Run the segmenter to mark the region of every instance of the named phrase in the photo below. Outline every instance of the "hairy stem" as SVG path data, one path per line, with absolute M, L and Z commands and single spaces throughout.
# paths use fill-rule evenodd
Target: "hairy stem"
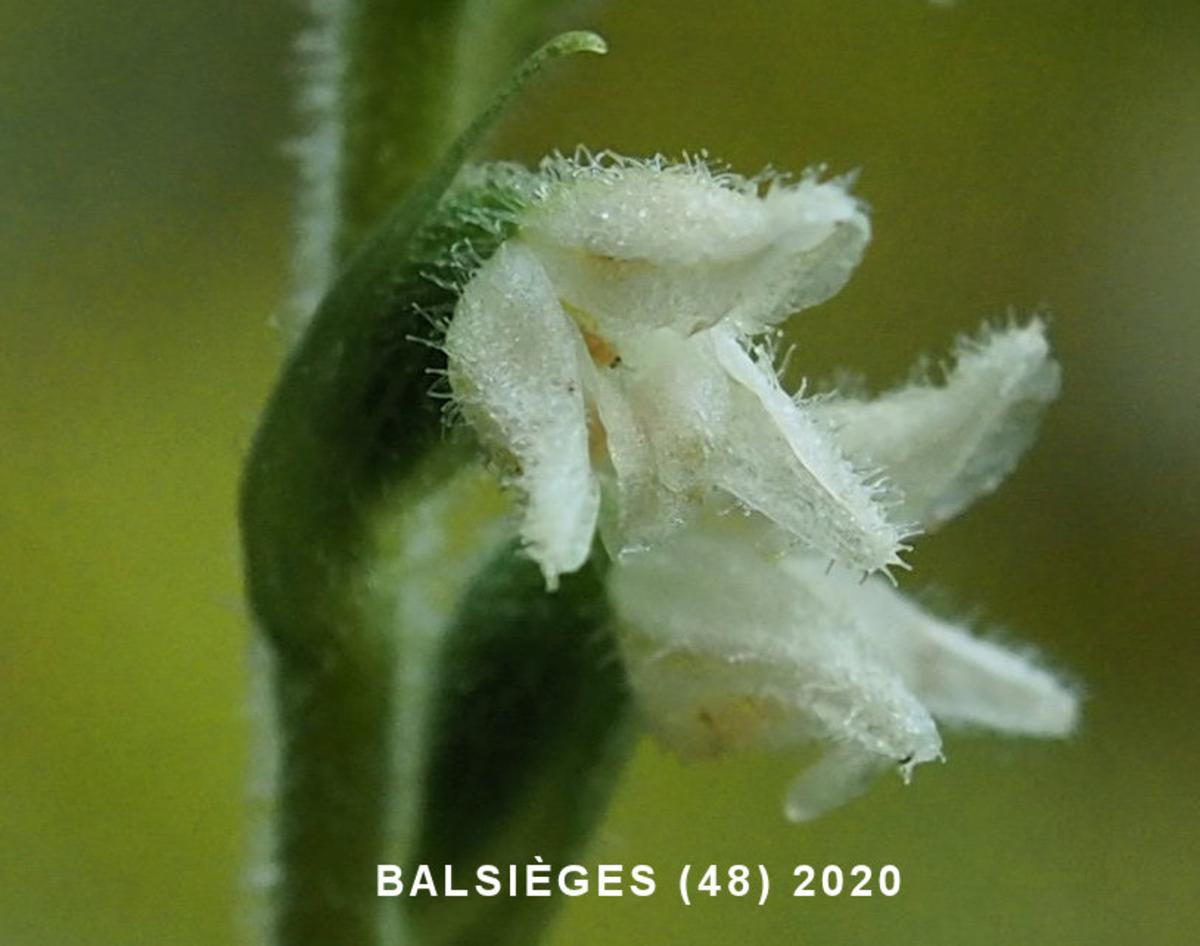
M 409 532 L 429 528 L 417 511 L 455 481 L 463 458 L 443 442 L 440 411 L 427 392 L 438 353 L 411 340 L 431 333 L 425 317 L 453 305 L 453 277 L 445 250 L 464 240 L 484 259 L 504 236 L 503 215 L 488 218 L 488 207 L 502 207 L 507 197 L 492 187 L 444 198 L 465 157 L 513 94 L 548 61 L 577 51 L 603 51 L 603 43 L 592 34 L 564 34 L 529 59 L 485 112 L 430 167 L 424 179 L 351 256 L 291 355 L 265 411 L 242 480 L 241 515 L 248 594 L 256 618 L 272 652 L 276 711 L 281 743 L 275 843 L 279 877 L 275 900 L 274 941 L 284 946 L 373 946 L 405 941 L 401 914 L 375 896 L 374 864 L 403 863 L 413 830 L 414 756 L 423 748 L 412 743 L 397 747 L 400 712 L 416 710 L 399 695 L 400 667 L 430 661 L 429 647 L 402 625 L 404 591 L 399 574 Z
M 540 26 L 564 0 L 309 0 L 315 25 L 302 36 L 299 47 L 307 78 L 300 101 L 312 125 L 299 147 L 302 187 L 299 199 L 300 237 L 293 266 L 296 289 L 293 336 L 297 336 L 334 276 L 357 247 L 406 193 L 427 174 L 508 77 L 512 67 L 533 49 Z

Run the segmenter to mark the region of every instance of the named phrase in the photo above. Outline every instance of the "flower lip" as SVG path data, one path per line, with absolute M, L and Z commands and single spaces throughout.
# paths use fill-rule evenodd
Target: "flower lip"
M 702 516 L 654 550 L 617 562 L 611 583 L 623 655 L 637 702 L 649 729 L 665 747 L 686 758 L 710 757 L 752 748 L 791 752 L 814 741 L 826 745 L 824 757 L 797 777 L 788 791 L 785 811 L 791 820 L 808 820 L 862 793 L 878 774 L 894 766 L 907 782 L 914 766 L 943 758 L 937 722 L 967 724 L 1009 733 L 1054 738 L 1068 734 L 1076 722 L 1078 694 L 1027 655 L 980 638 L 922 610 L 878 578 L 861 583 L 843 569 L 828 571 L 818 558 L 801 550 L 772 555 L 758 545 L 759 530 L 737 517 Z

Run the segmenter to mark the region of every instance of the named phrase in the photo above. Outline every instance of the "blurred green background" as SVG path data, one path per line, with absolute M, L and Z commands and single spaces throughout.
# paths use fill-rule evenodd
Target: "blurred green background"
M 906 587 L 933 594 L 948 611 L 1035 645 L 1087 688 L 1084 727 L 1065 745 L 950 735 L 947 766 L 924 766 L 908 789 L 889 777 L 864 799 L 806 827 L 783 822 L 779 797 L 798 760 L 759 758 L 684 767 L 649 744 L 640 749 L 588 861 L 654 864 L 663 887 L 655 898 L 573 900 L 562 913 L 554 944 L 901 943 L 1185 943 L 1200 925 L 1198 752 L 1200 580 L 1200 6 L 1193 0 L 968 0 L 949 10 L 913 0 L 766 0 L 755 2 L 615 2 L 582 7 L 572 24 L 599 27 L 612 41 L 608 59 L 569 64 L 524 100 L 491 148 L 523 160 L 579 141 L 632 153 L 706 148 L 740 168 L 862 167 L 858 191 L 873 205 L 876 238 L 858 275 L 836 300 L 794 321 L 798 375 L 853 365 L 879 385 L 896 380 L 919 353 L 942 353 L 956 334 L 1009 311 L 1049 310 L 1066 385 L 1035 449 L 1006 488 L 918 548 Z M 292 134 L 290 43 L 302 19 L 294 3 L 1 1 L 0 17 L 0 939 L 8 946 L 233 943 L 249 738 L 245 715 L 247 624 L 240 598 L 233 506 L 237 468 L 282 349 L 270 322 L 285 298 L 293 173 L 280 145 Z M 684 863 L 767 863 L 782 881 L 794 863 L 900 865 L 905 886 L 893 900 L 790 900 L 781 889 L 765 908 L 733 900 L 682 907 L 668 878 Z

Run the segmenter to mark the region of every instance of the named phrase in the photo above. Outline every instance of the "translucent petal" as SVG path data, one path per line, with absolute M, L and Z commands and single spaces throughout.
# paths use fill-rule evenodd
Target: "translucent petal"
M 855 471 L 841 456 L 827 431 L 807 418 L 803 409 L 781 390 L 772 371 L 765 370 L 746 353 L 730 330 L 718 329 L 685 337 L 666 328 L 644 333 L 618 369 L 599 372 L 605 383 L 594 391 L 602 422 L 609 431 L 609 451 L 623 498 L 636 499 L 636 507 L 622 508 L 624 544 L 639 545 L 657 541 L 686 518 L 686 508 L 703 505 L 715 487 L 771 520 L 800 541 L 856 568 L 871 570 L 897 562 L 901 536 Z
M 773 372 L 751 357 L 732 334 L 719 329 L 704 334 L 716 360 L 735 384 L 735 414 L 721 433 L 723 445 L 710 460 L 714 480 L 748 507 L 758 511 L 819 552 L 868 572 L 897 563 L 903 535 L 888 517 L 869 486 L 842 455 L 830 434 L 809 416 L 807 406 L 801 406 L 782 390 Z
M 1025 326 L 985 332 L 980 338 L 959 343 L 955 365 L 942 385 L 910 384 L 870 401 L 836 398 L 814 406 L 818 416 L 835 430 L 837 440 L 846 454 L 860 464 L 881 467 L 904 498 L 895 514 L 899 519 L 932 528 L 952 517 L 977 498 L 992 492 L 1012 469 L 1033 440 L 1041 413 L 1059 392 L 1060 371 L 1049 353 L 1043 322 L 1036 319 Z
M 727 424 L 731 408 L 731 385 L 704 347 L 667 328 L 644 332 L 619 366 L 596 369 L 588 387 L 605 435 L 606 451 L 616 483 L 617 512 L 606 516 L 604 531 L 606 543 L 614 555 L 641 549 L 662 540 L 686 522 L 714 490 L 706 463 Z
M 482 439 L 516 459 L 518 483 L 528 498 L 521 533 L 532 557 L 539 563 L 551 588 L 555 586 L 558 575 L 581 567 L 589 552 L 599 507 L 599 491 L 589 460 L 587 419 L 580 368 L 584 353 L 579 333 L 558 303 L 557 296 L 536 258 L 521 246 L 511 242 L 502 246 L 471 280 L 460 299 L 445 339 L 451 382 L 458 403 Z
M 864 751 L 853 744 L 834 747 L 826 752 L 823 757 L 797 777 L 788 788 L 784 806 L 785 817 L 794 822 L 810 821 L 864 794 L 877 777 L 892 765 L 891 760 Z

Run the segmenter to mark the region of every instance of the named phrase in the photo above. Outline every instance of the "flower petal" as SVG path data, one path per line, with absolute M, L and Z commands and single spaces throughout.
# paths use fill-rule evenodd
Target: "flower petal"
M 792 581 L 825 600 L 828 608 L 840 605 L 853 613 L 853 620 L 869 634 L 873 647 L 938 721 L 979 725 L 1007 733 L 1045 737 L 1066 737 L 1074 728 L 1078 713 L 1077 693 L 1028 656 L 975 636 L 968 631 L 932 616 L 878 578 L 862 583 L 843 571 L 829 573 L 816 557 L 793 555 L 782 564 Z
M 692 501 L 684 492 L 674 492 L 663 483 L 657 468 L 654 446 L 647 437 L 647 425 L 662 421 L 662 414 L 655 409 L 639 420 L 633 403 L 612 372 L 589 366 L 588 388 L 604 438 L 604 453 L 612 469 L 602 477 L 608 485 L 605 492 L 612 496 L 601 523 L 602 538 L 612 557 L 647 548 L 670 534 L 690 517 Z M 634 372 L 627 364 L 618 373 L 628 376 Z
M 810 821 L 864 794 L 878 776 L 893 764 L 893 760 L 864 751 L 856 745 L 847 744 L 833 747 L 792 782 L 787 791 L 784 808 L 785 817 L 794 822 Z
M 464 289 L 445 339 L 451 382 L 458 403 L 482 440 L 516 458 L 518 483 L 528 498 L 521 533 L 532 557 L 540 564 L 550 588 L 556 585 L 558 575 L 578 569 L 588 557 L 599 508 L 599 490 L 589 462 L 587 418 L 580 367 L 585 355 L 579 333 L 559 304 L 555 292 L 536 257 L 518 243 L 506 243 L 481 268 Z
M 714 174 L 698 161 L 679 165 L 614 159 L 592 164 L 563 161 L 549 165 L 552 178 L 523 221 L 521 236 L 541 258 L 564 301 L 590 323 L 589 327 L 613 343 L 647 328 L 669 326 L 687 334 L 725 321 L 753 333 L 838 292 L 860 259 L 871 232 L 864 210 L 839 181 L 821 182 L 810 176 L 791 186 L 775 182 L 762 197 L 755 182 L 729 174 Z
M 744 332 L 755 333 L 780 322 L 792 314 L 819 304 L 839 292 L 861 260 L 871 234 L 869 220 L 861 204 L 848 193 L 843 182 L 836 180 L 823 182 L 807 177 L 794 186 L 773 186 L 764 199 L 776 223 L 778 235 L 769 253 L 763 255 L 755 267 L 752 288 L 726 320 Z
M 548 179 L 538 201 L 526 216 L 522 231 L 539 244 L 557 245 L 587 255 L 660 264 L 694 265 L 743 258 L 764 249 L 775 238 L 775 221 L 771 210 L 757 197 L 755 184 L 734 174 L 715 174 L 701 161 L 673 164 L 653 159 L 645 161 L 605 154 L 591 160 L 549 159 L 541 167 Z
M 1060 371 L 1050 354 L 1043 323 L 1036 318 L 1027 325 L 987 331 L 980 338 L 959 343 L 955 366 L 942 385 L 910 384 L 871 401 L 837 398 L 813 406 L 818 416 L 835 429 L 837 441 L 848 456 L 861 464 L 881 467 L 904 498 L 895 515 L 930 529 L 955 516 L 974 500 L 995 490 L 1032 442 L 1042 411 L 1058 394 Z
M 609 436 L 609 453 L 616 471 L 621 499 L 635 502 L 622 506 L 620 547 L 647 545 L 662 539 L 709 499 L 714 487 L 775 523 L 786 533 L 836 559 L 869 571 L 897 563 L 901 536 L 855 471 L 840 455 L 828 431 L 810 421 L 792 399 L 780 389 L 773 373 L 765 370 L 748 355 L 730 329 L 720 328 L 686 337 L 667 328 L 644 332 L 618 369 L 598 372 L 600 382 L 589 387 Z
M 792 582 L 742 535 L 738 517 L 708 517 L 685 529 L 654 550 L 619 561 L 609 580 L 631 683 L 646 721 L 664 744 L 685 756 L 712 755 L 749 747 L 787 749 L 814 739 L 827 740 L 894 763 L 912 764 L 938 757 L 941 745 L 933 720 L 896 673 L 882 661 L 852 612 L 828 596 L 814 595 L 805 583 Z
M 725 439 L 722 449 L 710 460 L 716 482 L 750 508 L 758 511 L 819 552 L 860 569 L 871 571 L 900 563 L 899 552 L 903 550 L 901 531 L 889 520 L 874 491 L 843 456 L 831 435 L 780 387 L 774 373 L 748 354 L 733 334 L 718 329 L 705 334 L 716 360 L 737 386 L 736 413 L 721 433 Z
M 861 583 L 847 569 L 829 571 L 815 555 L 795 553 L 770 559 L 757 544 L 762 531 L 740 517 L 704 515 L 651 551 L 621 560 L 613 568 L 610 584 L 624 658 L 636 699 L 650 729 L 664 745 L 685 757 L 705 757 L 749 748 L 792 749 L 814 739 L 830 744 L 823 758 L 797 778 L 789 790 L 785 808 L 789 818 L 806 821 L 860 794 L 878 771 L 897 765 L 906 779 L 913 766 L 941 757 L 941 742 L 933 719 L 980 725 L 1015 734 L 1062 737 L 1071 731 L 1077 715 L 1077 696 L 1057 678 L 1026 657 L 977 638 L 924 612 L 878 578 Z

